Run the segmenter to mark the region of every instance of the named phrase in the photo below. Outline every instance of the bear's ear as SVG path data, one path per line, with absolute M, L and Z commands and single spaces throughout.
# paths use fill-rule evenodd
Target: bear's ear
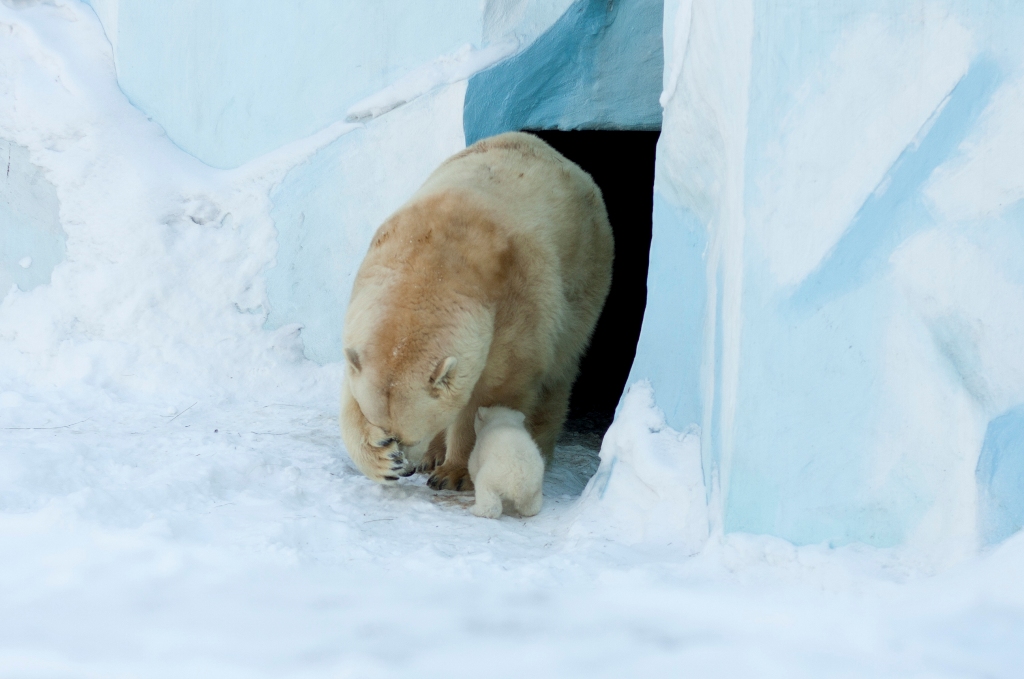
M 438 362 L 430 378 L 430 383 L 435 391 L 442 389 L 450 389 L 454 370 L 458 360 L 452 355 Z
M 479 407 L 476 414 L 476 421 L 481 422 L 486 418 L 490 408 L 486 407 Z
M 354 350 L 346 347 L 345 352 L 349 364 L 353 370 L 357 373 L 361 371 L 361 365 L 358 353 Z

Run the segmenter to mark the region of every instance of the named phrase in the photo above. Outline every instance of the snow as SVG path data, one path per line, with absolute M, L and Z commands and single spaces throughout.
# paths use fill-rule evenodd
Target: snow
M 546 477 L 544 510 L 534 519 L 480 520 L 468 513 L 471 496 L 430 491 L 420 478 L 383 488 L 358 475 L 342 452 L 336 417 L 340 366 L 306 359 L 303 333 L 295 322 L 269 327 L 276 272 L 287 262 L 283 215 L 301 215 L 301 190 L 315 190 L 317 169 L 328 165 L 351 179 L 339 188 L 346 239 L 337 244 L 341 269 L 356 263 L 369 224 L 415 186 L 432 164 L 463 142 L 458 112 L 466 85 L 453 81 L 358 127 L 338 120 L 231 170 L 213 169 L 183 151 L 118 88 L 111 45 L 91 8 L 72 0 L 0 5 L 0 136 L 20 158 L 11 175 L 38 188 L 39 200 L 14 192 L 20 222 L 0 222 L 0 233 L 62 232 L 63 251 L 50 261 L 18 250 L 5 263 L 31 256 L 46 279 L 6 287 L 0 305 L 0 672 L 9 677 L 193 677 L 578 676 L 991 677 L 1015 677 L 1024 663 L 1024 533 L 943 561 L 911 542 L 893 547 L 794 545 L 776 536 L 725 532 L 737 505 L 725 503 L 706 440 L 721 420 L 679 418 L 695 406 L 681 397 L 666 406 L 662 375 L 632 386 L 599 455 L 572 444 L 560 447 Z M 981 475 L 1001 516 L 1013 518 L 1020 504 L 999 504 L 1018 469 L 1002 435 L 1020 420 L 995 418 L 1019 401 L 1014 306 L 1020 282 L 1013 209 L 1007 209 L 981 238 L 974 223 L 916 232 L 893 252 L 894 271 L 884 282 L 903 296 L 882 328 L 907 347 L 887 359 L 920 372 L 939 402 L 953 394 L 971 413 L 989 456 Z M 660 166 L 656 239 L 668 244 L 651 276 L 655 303 L 671 310 L 671 246 L 700 262 L 702 216 L 719 215 L 738 229 L 744 216 L 715 202 L 744 195 L 737 186 L 701 185 L 667 127 Z M 744 38 L 727 29 L 730 13 L 694 3 L 688 46 L 709 58 Z M 665 120 L 709 124 L 680 106 L 684 93 L 714 83 L 715 71 L 683 68 Z M 696 146 L 737 182 L 742 121 L 732 120 L 720 158 L 710 146 Z M 687 314 L 718 308 L 718 272 L 698 269 L 703 298 Z M 710 239 L 729 275 L 746 260 L 726 250 L 744 242 L 735 233 Z M 387 170 L 423 129 L 439 131 L 408 157 L 408 171 Z M 743 90 L 734 82 L 723 82 L 708 104 L 727 107 Z M 965 275 L 963 287 L 925 268 L 922 261 Z M 946 351 L 908 361 L 934 336 Z M 941 476 L 905 450 L 905 467 Z M 907 396 L 899 380 L 889 380 L 890 405 Z M 952 391 L 953 375 L 969 375 L 967 394 Z M 705 196 L 705 205 L 680 206 L 681 195 Z M 689 351 L 702 360 L 702 327 Z M 332 204 L 310 202 L 326 219 Z M 673 218 L 689 229 L 672 235 Z

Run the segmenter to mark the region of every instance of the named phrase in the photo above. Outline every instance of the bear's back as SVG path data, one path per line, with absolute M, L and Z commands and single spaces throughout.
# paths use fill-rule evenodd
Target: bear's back
M 431 175 L 407 205 L 428 201 L 439 195 L 457 194 L 469 205 L 489 215 L 497 227 L 534 252 L 526 258 L 524 276 L 540 282 L 555 274 L 559 282 L 534 286 L 536 290 L 557 291 L 556 297 L 536 301 L 540 315 L 548 317 L 540 325 L 550 325 L 562 338 L 551 347 L 556 352 L 545 363 L 549 366 L 563 366 L 574 373 L 576 359 L 585 347 L 610 287 L 614 240 L 600 190 L 589 175 L 536 136 L 519 132 L 510 132 L 479 141 L 448 159 Z
M 511 132 L 479 141 L 448 159 L 430 176 L 408 203 L 413 203 L 439 193 L 456 192 L 475 205 L 498 217 L 505 226 L 516 232 L 529 232 L 534 237 L 562 237 L 572 241 L 577 231 L 590 231 L 600 247 L 612 253 L 611 231 L 600 190 L 589 175 L 536 136 L 519 132 Z M 572 242 L 555 242 L 554 246 L 560 250 L 574 246 Z

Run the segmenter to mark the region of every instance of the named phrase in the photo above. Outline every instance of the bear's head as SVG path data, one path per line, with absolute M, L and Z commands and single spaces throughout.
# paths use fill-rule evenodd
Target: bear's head
M 469 402 L 485 365 L 493 331 L 493 319 L 485 309 L 450 314 L 442 323 L 435 317 L 428 322 L 401 314 L 389 314 L 368 333 L 346 332 L 347 386 L 368 424 L 368 443 L 381 449 L 396 445 L 414 462 L 424 453 L 433 438 L 453 424 Z

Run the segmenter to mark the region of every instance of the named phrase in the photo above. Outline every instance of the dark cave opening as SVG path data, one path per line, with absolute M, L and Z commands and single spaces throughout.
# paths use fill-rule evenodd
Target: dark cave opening
M 596 449 L 613 418 L 615 409 L 626 383 L 635 354 L 646 304 L 648 264 L 652 233 L 653 192 L 656 146 L 660 131 L 587 130 L 571 131 L 545 130 L 526 130 L 538 136 L 591 175 L 602 191 L 615 239 L 615 255 L 611 290 L 587 351 L 581 362 L 580 371 L 570 399 L 569 416 L 564 429 L 563 440 L 578 441 Z

